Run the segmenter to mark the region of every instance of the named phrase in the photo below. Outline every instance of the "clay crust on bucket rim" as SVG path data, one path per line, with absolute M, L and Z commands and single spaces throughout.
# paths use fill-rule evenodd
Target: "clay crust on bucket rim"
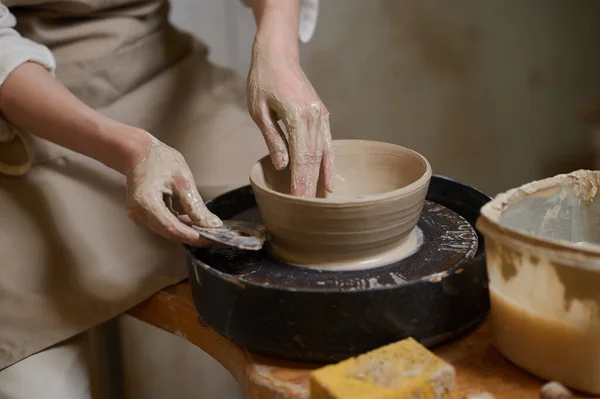
M 594 244 L 585 247 L 576 245 L 568 240 L 552 239 L 539 237 L 501 223 L 500 218 L 509 206 L 527 197 L 543 191 L 571 185 L 579 185 L 581 190 L 580 194 L 584 200 L 594 199 L 600 190 L 600 171 L 578 170 L 573 172 L 559 175 L 528 183 L 500 194 L 481 208 L 481 213 L 476 223 L 476 228 L 491 239 L 506 242 L 511 242 L 521 247 L 527 247 L 531 251 L 543 252 L 548 256 L 559 257 L 561 262 L 566 263 L 571 266 L 594 270 L 598 270 L 598 263 L 600 259 L 590 259 L 590 257 L 600 258 L 600 245 Z

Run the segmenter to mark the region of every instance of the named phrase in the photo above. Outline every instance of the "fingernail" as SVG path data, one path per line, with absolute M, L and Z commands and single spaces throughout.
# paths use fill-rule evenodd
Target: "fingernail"
M 210 214 L 207 218 L 207 220 L 208 224 L 212 227 L 218 227 L 222 226 L 222 222 L 216 215 L 212 214 Z
M 326 188 L 329 193 L 333 193 L 336 184 L 335 183 L 333 180 L 333 178 L 330 178 L 327 184 L 327 186 Z
M 287 154 L 286 152 L 279 152 L 275 154 L 274 159 L 274 165 L 277 170 L 281 170 L 285 169 L 288 163 L 288 159 Z

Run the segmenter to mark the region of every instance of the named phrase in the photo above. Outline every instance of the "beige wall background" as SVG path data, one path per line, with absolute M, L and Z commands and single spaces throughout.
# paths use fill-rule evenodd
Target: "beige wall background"
M 571 2 L 560 0 L 515 0 L 503 1 L 451 0 L 443 2 L 432 0 L 321 0 L 319 22 L 312 41 L 300 48 L 303 67 L 330 111 L 334 138 L 364 138 L 387 141 L 414 148 L 429 158 L 436 173 L 447 175 L 493 194 L 528 181 L 590 165 L 590 137 L 582 118 L 585 108 L 600 97 L 600 4 L 594 0 Z M 214 62 L 234 68 L 244 76 L 247 72 L 254 29 L 251 12 L 235 0 L 210 1 L 174 0 L 172 18 L 177 25 L 198 35 L 210 45 Z
M 477 187 L 491 194 L 537 179 L 591 165 L 591 139 L 582 117 L 585 108 L 600 98 L 600 2 L 593 0 L 568 1 L 556 0 L 500 0 L 483 2 L 476 0 L 321 0 L 319 23 L 312 41 L 301 48 L 303 67 L 331 113 L 333 138 L 362 138 L 392 142 L 412 148 L 428 157 L 435 172 Z M 182 340 L 125 317 L 122 322 L 127 390 L 130 398 L 239 398 L 240 394 L 235 382 L 220 366 L 201 351 Z M 175 24 L 194 33 L 210 45 L 212 61 L 233 68 L 243 75 L 247 73 L 254 28 L 251 12 L 235 0 L 173 0 L 172 18 Z

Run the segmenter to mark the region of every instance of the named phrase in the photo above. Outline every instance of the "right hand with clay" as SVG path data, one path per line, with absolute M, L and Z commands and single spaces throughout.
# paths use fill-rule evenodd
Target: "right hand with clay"
M 144 155 L 126 174 L 127 178 L 127 216 L 138 225 L 169 239 L 195 246 L 204 247 L 211 245 L 210 241 L 204 238 L 188 224 L 192 223 L 202 227 L 219 227 L 223 224 L 220 219 L 208 210 L 197 189 L 191 172 L 181 153 L 152 137 Z M 176 195 L 188 217 L 177 217 L 166 203 L 164 197 Z
M 257 23 L 257 31 L 253 47 L 252 57 L 247 84 L 247 97 L 249 113 L 263 134 L 274 166 L 279 170 L 289 167 L 291 174 L 291 195 L 314 197 L 317 191 L 317 182 L 321 176 L 326 191 L 333 192 L 334 159 L 329 121 L 329 113 L 300 66 L 297 34 L 299 5 L 297 1 L 262 0 L 253 2 Z M 281 119 L 287 132 L 287 138 L 277 123 Z

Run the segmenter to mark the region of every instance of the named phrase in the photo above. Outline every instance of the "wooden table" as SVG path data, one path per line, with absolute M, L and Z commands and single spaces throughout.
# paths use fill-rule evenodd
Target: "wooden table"
M 309 379 L 308 374 L 316 365 L 292 363 L 253 354 L 248 352 L 211 329 L 200 320 L 192 300 L 191 287 L 187 281 L 159 293 L 129 312 L 133 316 L 152 325 L 181 337 L 202 349 L 223 365 L 237 380 L 248 399 L 301 398 L 309 398 Z M 484 322 L 474 331 L 459 340 L 442 346 L 433 351 L 438 355 L 455 366 L 457 373 L 457 399 L 465 398 L 469 395 L 484 392 L 490 392 L 495 399 L 519 399 L 538 398 L 542 381 L 522 371 L 504 359 L 490 344 L 490 323 Z

